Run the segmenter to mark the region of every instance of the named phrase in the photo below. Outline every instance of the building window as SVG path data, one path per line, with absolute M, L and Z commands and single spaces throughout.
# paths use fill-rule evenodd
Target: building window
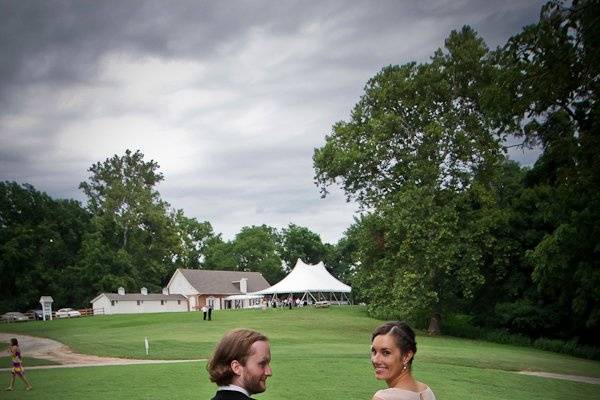
M 111 301 L 111 306 L 115 306 L 116 301 L 112 300 Z
M 161 300 L 161 305 L 164 305 L 166 301 L 165 300 Z
M 137 304 L 138 306 L 142 303 L 141 302 L 140 300 L 137 300 Z
M 180 305 L 181 304 L 181 300 L 177 300 L 177 304 Z

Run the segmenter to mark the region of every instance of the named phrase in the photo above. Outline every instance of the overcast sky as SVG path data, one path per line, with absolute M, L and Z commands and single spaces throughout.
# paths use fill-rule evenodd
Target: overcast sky
M 131 148 L 158 162 L 166 179 L 159 187 L 163 199 L 189 216 L 212 223 L 214 230 L 230 240 L 243 226 L 265 224 L 280 228 L 292 223 L 311 228 L 327 242 L 336 242 L 352 222 L 357 206 L 347 203 L 339 190 L 322 200 L 313 179 L 312 155 L 315 147 L 321 147 L 334 122 L 347 119 L 367 80 L 387 65 L 426 60 L 452 30 L 467 24 L 473 26 L 493 49 L 537 19 L 542 2 L 521 0 L 313 1 L 44 1 L 0 1 L 0 179 L 30 184 L 56 198 L 85 199 L 77 185 L 88 177 L 89 166 Z M 516 152 L 512 157 L 526 164 L 532 162 L 533 156 Z

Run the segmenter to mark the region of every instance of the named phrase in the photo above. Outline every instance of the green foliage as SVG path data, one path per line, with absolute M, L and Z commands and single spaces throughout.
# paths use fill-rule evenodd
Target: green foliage
M 592 346 L 579 344 L 576 340 L 564 341 L 555 339 L 539 338 L 533 342 L 533 346 L 538 349 L 559 353 L 566 354 L 578 357 L 596 360 L 600 360 L 600 348 Z
M 327 253 L 327 250 L 319 235 L 311 231 L 307 228 L 293 224 L 289 224 L 288 228 L 283 228 L 280 237 L 280 248 L 279 252 L 282 259 L 290 270 L 295 266 L 297 259 L 302 259 L 305 263 L 316 264 L 324 260 Z
M 572 315 L 568 324 L 573 327 L 568 334 L 577 334 L 590 341 L 600 333 L 600 262 L 598 257 L 600 238 L 600 110 L 598 77 L 600 73 L 600 22 L 597 17 L 600 13 L 600 3 L 596 0 L 582 0 L 569 3 L 562 1 L 550 1 L 542 10 L 540 21 L 511 38 L 502 51 L 501 66 L 520 78 L 501 82 L 517 100 L 510 111 L 520 128 L 525 140 L 530 143 L 540 143 L 543 153 L 530 173 L 527 185 L 534 191 L 544 191 L 551 194 L 540 205 L 538 213 L 546 220 L 546 235 L 527 252 L 527 262 L 533 266 L 532 278 L 544 301 L 565 309 Z
M 352 284 L 360 299 L 369 303 L 371 315 L 409 319 L 420 324 L 427 309 L 434 313 L 457 311 L 469 312 L 479 325 L 537 337 L 544 334 L 596 344 L 600 328 L 600 227 L 600 112 L 598 86 L 600 58 L 600 1 L 582 0 L 572 2 L 552 1 L 543 7 L 539 22 L 523 29 L 498 50 L 491 52 L 471 28 L 449 34 L 444 50 L 437 50 L 428 63 L 386 67 L 366 84 L 365 91 L 348 120 L 336 123 L 324 146 L 316 150 L 313 157 L 317 183 L 326 195 L 328 185 L 340 184 L 349 198 L 357 200 L 368 213 L 354 224 L 352 258 L 356 271 Z M 500 144 L 509 134 L 523 138 L 523 145 L 540 145 L 544 152 L 529 171 L 502 160 Z
M 348 197 L 357 199 L 361 205 L 374 206 L 383 202 L 406 186 L 425 186 L 460 191 L 470 186 L 475 171 L 483 172 L 497 161 L 500 154 L 500 146 L 493 134 L 494 130 L 485 112 L 488 102 L 488 91 L 493 91 L 494 70 L 491 65 L 489 53 L 482 39 L 468 26 L 457 32 L 453 31 L 446 41 L 446 51 L 437 50 L 429 63 L 418 65 L 414 63 L 386 67 L 367 83 L 364 94 L 352 112 L 350 121 L 337 122 L 322 148 L 316 149 L 313 157 L 317 182 L 325 194 L 328 185 L 340 182 Z
M 556 317 L 552 309 L 535 304 L 526 299 L 520 299 L 514 302 L 502 303 L 497 303 L 495 307 L 495 316 L 499 319 L 498 323 L 513 332 L 518 332 L 526 334 L 531 337 L 538 336 L 554 327 Z
M 600 360 L 600 348 L 596 346 L 590 346 L 579 343 L 575 340 L 566 340 L 551 339 L 540 337 L 533 339 L 531 337 L 501 329 L 493 329 L 481 327 L 475 325 L 473 316 L 462 314 L 449 314 L 446 319 L 444 327 L 446 334 L 454 336 L 487 341 L 492 342 L 527 347 L 531 346 L 538 349 L 584 358 L 595 360 Z M 530 322 L 526 321 L 529 327 Z
M 265 225 L 259 226 L 243 227 L 236 237 L 232 244 L 233 248 L 233 252 L 238 270 L 243 271 L 250 271 L 261 272 L 263 276 L 270 284 L 274 284 L 283 278 L 284 274 L 282 267 L 282 262 L 277 252 L 278 248 L 277 244 L 276 231 L 272 228 Z
M 170 214 L 175 226 L 175 228 L 178 238 L 179 245 L 175 255 L 174 263 L 177 267 L 188 268 L 200 268 L 205 257 L 208 246 L 216 236 L 209 222 L 200 222 L 193 218 L 186 217 L 181 209 Z
M 282 266 L 282 261 L 278 254 L 279 249 L 277 232 L 274 228 L 264 225 L 258 226 L 243 227 L 232 241 L 223 241 L 220 236 L 213 237 L 207 241 L 203 265 L 204 269 L 221 270 L 248 271 L 260 272 L 269 283 L 274 284 L 283 278 L 284 274 Z
M 77 261 L 77 256 L 82 244 L 81 240 L 88 228 L 89 214 L 74 200 L 54 200 L 44 193 L 39 192 L 30 185 L 20 185 L 14 182 L 0 182 L 0 277 L 0 311 L 13 311 L 39 307 L 39 298 L 43 295 L 52 295 L 57 306 L 78 304 L 82 300 L 71 290 L 73 286 L 73 276 L 69 273 Z
M 219 235 L 208 240 L 204 256 L 203 269 L 216 270 L 237 270 L 237 259 L 234 253 L 233 243 L 224 241 L 223 241 Z
M 358 250 L 358 246 L 348 229 L 344 237 L 342 237 L 334 246 L 328 243 L 324 244 L 325 250 L 325 254 L 324 263 L 330 273 L 338 279 L 351 286 L 353 281 L 357 263 L 356 254 Z M 354 295 L 354 300 L 361 300 Z
M 118 286 L 123 286 L 128 290 L 137 290 L 141 287 L 146 287 L 151 291 L 158 291 L 175 269 L 173 262 L 181 248 L 181 231 L 189 227 L 191 221 L 185 221 L 181 214 L 173 220 L 168 213 L 168 204 L 162 200 L 155 186 L 164 179 L 155 161 L 144 161 L 144 156 L 140 151 L 132 152 L 128 149 L 123 156 L 115 156 L 93 165 L 89 170 L 91 174 L 88 180 L 79 185 L 88 198 L 87 207 L 93 215 L 91 232 L 85 236 L 82 252 L 75 272 L 80 278 L 79 290 L 84 291 L 90 300 L 99 292 L 114 292 Z M 184 228 L 186 222 L 189 226 Z
M 335 124 L 323 147 L 316 150 L 313 156 L 317 182 L 326 194 L 326 186 L 339 181 L 349 198 L 356 198 L 362 206 L 373 210 L 371 221 L 377 226 L 369 226 L 358 243 L 359 265 L 354 282 L 361 296 L 368 300 L 372 315 L 393 315 L 412 321 L 421 321 L 424 315 L 450 310 L 471 297 L 484 282 L 482 245 L 490 229 L 482 223 L 485 219 L 466 204 L 474 199 L 482 207 L 486 207 L 489 176 L 501 159 L 501 149 L 494 128 L 495 120 L 487 110 L 493 103 L 489 98 L 494 92 L 495 71 L 491 64 L 492 59 L 483 41 L 471 28 L 465 27 L 459 32 L 452 32 L 445 44 L 445 51 L 437 50 L 429 63 L 386 67 L 367 83 L 364 94 L 352 113 L 350 121 Z

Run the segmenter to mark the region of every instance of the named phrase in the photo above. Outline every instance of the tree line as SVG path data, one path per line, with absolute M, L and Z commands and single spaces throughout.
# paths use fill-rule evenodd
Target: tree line
M 347 231 L 345 240 L 356 248 L 351 259 L 356 268 L 352 283 L 357 296 L 366 300 L 373 315 L 385 318 L 402 318 L 422 325 L 427 320 L 430 333 L 438 333 L 445 316 L 464 315 L 474 324 L 530 335 L 565 338 L 596 344 L 600 331 L 600 137 L 599 125 L 600 45 L 600 9 L 598 0 L 551 1 L 542 8 L 538 22 L 524 28 L 496 50 L 490 50 L 480 36 L 469 26 L 450 33 L 443 48 L 434 52 L 429 62 L 387 66 L 369 80 L 349 119 L 335 124 L 324 145 L 313 153 L 316 180 L 326 196 L 329 185 L 341 185 L 348 197 L 362 205 L 364 212 Z M 532 167 L 524 168 L 506 158 L 506 151 L 512 140 L 519 146 L 540 149 L 541 155 Z
M 260 272 L 271 285 L 282 279 L 299 257 L 310 263 L 325 261 L 335 270 L 341 264 L 336 261 L 335 246 L 323 243 L 319 235 L 304 227 L 292 224 L 280 230 L 264 225 L 243 227 L 233 240 L 224 240 L 220 234 L 215 233 L 210 223 L 186 216 L 182 210 L 173 208 L 162 199 L 156 187 L 164 178 L 155 160 L 146 161 L 140 151 L 127 150 L 124 155 L 117 155 L 95 164 L 89 169 L 90 177 L 79 185 L 87 197 L 85 208 L 78 201 L 54 199 L 30 185 L 13 182 L 0 182 L 0 277 L 0 311 L 21 310 L 37 307 L 40 295 L 51 295 L 58 306 L 88 307 L 91 299 L 101 292 L 115 292 L 120 285 L 130 291 L 137 291 L 143 286 L 156 293 L 167 283 L 176 268 L 193 268 Z

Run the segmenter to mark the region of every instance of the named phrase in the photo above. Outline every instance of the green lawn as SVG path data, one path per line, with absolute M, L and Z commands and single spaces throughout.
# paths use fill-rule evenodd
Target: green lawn
M 370 399 L 374 391 L 386 385 L 374 379 L 369 360 L 370 331 L 381 322 L 367 317 L 363 310 L 357 306 L 326 309 L 283 309 L 224 311 L 215 313 L 214 321 L 201 321 L 201 313 L 176 313 L 110 316 L 8 325 L 2 327 L 3 331 L 49 337 L 67 344 L 79 352 L 99 355 L 144 358 L 144 336 L 150 339 L 150 358 L 179 359 L 206 358 L 224 332 L 235 327 L 247 327 L 260 330 L 271 337 L 274 375 L 265 394 L 259 395 L 259 399 Z M 414 370 L 416 377 L 430 385 L 439 399 L 537 399 L 600 398 L 600 386 L 520 375 L 510 371 L 525 369 L 600 377 L 600 363 L 533 349 L 445 337 L 435 338 L 419 335 Z M 21 384 L 17 393 L 0 392 L 1 399 L 44 399 L 49 398 L 76 399 L 172 399 L 209 398 L 215 388 L 208 380 L 203 362 L 178 364 L 142 365 L 42 370 L 31 370 L 27 372 L 36 389 L 30 393 L 25 393 Z M 25 365 L 30 365 L 25 354 Z
M 77 368 L 73 369 L 33 370 L 26 373 L 34 386 L 33 392 L 25 392 L 21 382 L 17 382 L 15 392 L 0 392 L 0 398 L 9 400 L 24 399 L 40 400 L 51 399 L 75 400 L 116 399 L 138 400 L 159 399 L 210 399 L 216 388 L 208 380 L 203 363 L 195 363 Z M 457 399 L 464 400 L 475 399 L 498 400 L 557 400 L 577 398 L 591 399 L 598 398 L 600 391 L 599 386 L 525 376 L 507 372 L 469 367 L 458 367 L 423 362 L 415 373 L 432 387 L 439 400 Z M 339 359 L 333 358 L 316 363 L 309 360 L 283 359 L 273 361 L 274 376 L 269 380 L 267 393 L 254 396 L 260 400 L 329 399 L 350 400 L 369 400 L 376 391 L 385 385 L 373 379 L 369 363 L 363 359 Z
M 26 366 L 30 366 L 51 365 L 57 365 L 58 363 L 48 360 L 44 359 L 40 359 L 29 357 L 27 357 L 26 364 Z M 11 359 L 10 355 L 5 357 L 0 357 L 0 368 L 10 367 L 11 363 Z

